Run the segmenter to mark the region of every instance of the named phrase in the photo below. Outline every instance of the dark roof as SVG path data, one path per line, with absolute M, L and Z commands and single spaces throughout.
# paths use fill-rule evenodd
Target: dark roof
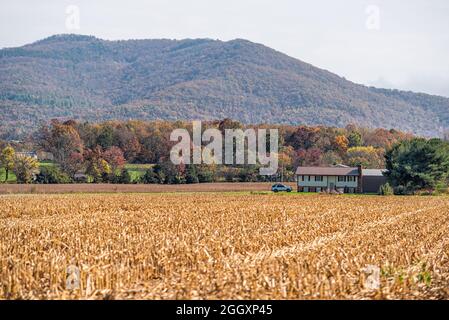
M 308 175 L 329 176 L 358 176 L 359 174 L 359 169 L 356 167 L 298 167 L 296 173 L 298 175 Z
M 387 170 L 385 169 L 362 169 L 363 176 L 374 176 L 381 177 L 385 175 L 383 174 L 387 172 Z

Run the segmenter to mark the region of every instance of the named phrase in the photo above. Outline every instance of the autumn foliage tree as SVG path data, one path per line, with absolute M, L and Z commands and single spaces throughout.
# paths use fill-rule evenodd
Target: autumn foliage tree
M 336 151 L 342 153 L 340 154 L 344 154 L 347 150 L 349 145 L 349 141 L 347 137 L 344 135 L 339 135 L 335 137 L 335 142 L 334 140 Z
M 323 154 L 321 150 L 317 148 L 311 148 L 307 150 L 303 149 L 297 151 L 296 156 L 296 166 L 319 166 L 322 164 L 322 160 Z
M 357 147 L 362 146 L 363 142 L 361 134 L 357 131 L 352 131 L 348 136 L 348 146 L 351 147 Z
M 126 163 L 126 161 L 123 152 L 119 147 L 113 146 L 102 153 L 102 158 L 107 161 L 107 162 L 110 166 L 113 173 L 114 173 Z
M 82 153 L 74 151 L 69 156 L 65 161 L 64 165 L 62 167 L 64 168 L 64 172 L 66 172 L 69 176 L 73 178 L 77 172 L 83 169 L 84 167 L 84 157 Z
M 109 181 L 109 176 L 112 172 L 111 166 L 108 163 L 103 157 L 103 153 L 101 148 L 102 147 L 98 146 L 91 150 L 86 151 L 86 173 L 92 177 L 94 183 L 105 182 Z
M 62 123 L 56 120 L 53 120 L 48 128 L 47 125 L 41 129 L 41 137 L 40 142 L 42 147 L 52 153 L 56 162 L 58 163 L 63 171 L 69 172 L 73 171 L 68 166 L 70 162 L 69 159 L 74 153 L 82 154 L 84 145 L 77 130 L 75 123 L 71 121 Z
M 314 127 L 299 126 L 297 130 L 286 139 L 287 143 L 297 150 L 302 149 L 308 149 L 314 147 L 316 143 L 320 137 L 320 128 Z
M 40 144 L 43 149 L 52 153 L 61 170 L 73 178 L 74 173 L 82 171 L 93 177 L 95 181 L 108 180 L 113 182 L 119 180 L 106 178 L 119 173 L 125 163 L 159 164 L 164 175 L 158 180 L 180 183 L 188 180 L 193 181 L 208 182 L 217 180 L 238 181 L 244 176 L 246 180 L 262 180 L 266 178 L 256 175 L 253 167 L 238 166 L 227 166 L 225 170 L 212 165 L 195 166 L 195 175 L 191 166 L 185 174 L 173 173 L 178 170 L 163 164 L 169 161 L 170 151 L 175 142 L 170 141 L 170 133 L 175 129 L 184 128 L 192 135 L 192 123 L 187 121 L 154 121 L 148 122 L 135 120 L 129 121 L 109 121 L 101 123 L 80 123 L 73 121 L 62 122 L 54 120 L 47 126 L 43 127 L 40 134 L 41 140 Z M 248 125 L 229 119 L 202 122 L 202 131 L 213 127 L 224 133 L 226 129 L 279 129 L 279 148 L 280 168 L 284 169 L 285 176 L 291 177 L 297 166 L 325 166 L 343 164 L 354 166 L 360 164 L 366 167 L 379 168 L 384 167 L 383 155 L 386 150 L 399 141 L 410 139 L 410 135 L 394 130 L 361 128 L 351 124 L 345 128 L 338 128 L 321 126 L 257 125 Z M 148 181 L 154 181 L 150 173 Z M 186 179 L 190 170 L 191 179 Z
M 36 174 L 39 167 L 39 164 L 37 160 L 33 158 L 25 156 L 16 156 L 14 160 L 14 166 L 13 170 L 15 174 L 17 179 L 17 183 L 23 183 L 27 184 L 32 182 L 34 174 Z
M 358 147 L 353 147 L 348 149 L 346 155 L 346 161 L 348 165 L 353 166 L 357 166 L 361 165 L 365 168 L 382 168 L 385 166 L 384 155 L 384 150 L 381 148 L 374 148 L 373 146 L 369 146 L 365 147 L 360 146 Z
M 11 146 L 7 146 L 1 151 L 0 156 L 0 167 L 3 167 L 5 171 L 5 183 L 9 178 L 9 174 L 14 168 L 15 151 Z

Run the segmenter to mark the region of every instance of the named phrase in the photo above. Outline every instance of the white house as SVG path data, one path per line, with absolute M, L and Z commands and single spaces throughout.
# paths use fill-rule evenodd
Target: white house
M 21 158 L 29 157 L 34 159 L 37 160 L 38 160 L 38 158 L 36 152 L 17 152 L 15 153 L 16 157 Z
M 343 167 L 298 167 L 296 174 L 298 192 L 320 192 L 324 191 L 328 192 L 337 191 L 343 193 L 351 193 L 362 192 L 359 189 L 360 175 L 359 168 Z
M 384 176 L 385 170 L 379 169 L 362 169 L 362 167 L 349 167 L 339 165 L 341 166 L 327 167 L 298 167 L 296 173 L 296 177 L 298 192 L 328 192 L 351 193 L 376 192 L 378 191 L 380 186 L 386 182 L 386 177 Z

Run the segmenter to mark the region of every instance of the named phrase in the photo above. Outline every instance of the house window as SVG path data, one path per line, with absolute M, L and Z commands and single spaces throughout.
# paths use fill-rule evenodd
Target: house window
M 323 176 L 316 176 L 315 179 L 315 181 L 322 182 L 323 180 Z
M 351 182 L 355 182 L 356 177 L 354 176 L 348 176 L 347 179 L 348 177 L 347 181 Z
M 346 176 L 338 176 L 338 182 L 342 182 L 346 181 Z
M 344 189 L 344 193 L 348 193 L 351 194 L 356 193 L 356 189 L 352 187 L 345 187 Z
M 305 177 L 306 176 L 302 175 L 301 180 L 304 181 L 305 181 Z

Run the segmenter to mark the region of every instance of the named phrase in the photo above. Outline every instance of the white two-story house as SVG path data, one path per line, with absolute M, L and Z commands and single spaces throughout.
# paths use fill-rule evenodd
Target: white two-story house
M 296 174 L 298 192 L 331 192 L 335 191 L 343 193 L 361 193 L 361 179 L 362 169 L 357 167 L 298 167 Z
M 340 166 L 328 167 L 298 167 L 296 173 L 296 177 L 298 192 L 329 192 L 352 193 L 374 193 L 378 192 L 380 186 L 386 182 L 385 169 L 362 169 L 362 167 L 350 167 L 339 165 Z

